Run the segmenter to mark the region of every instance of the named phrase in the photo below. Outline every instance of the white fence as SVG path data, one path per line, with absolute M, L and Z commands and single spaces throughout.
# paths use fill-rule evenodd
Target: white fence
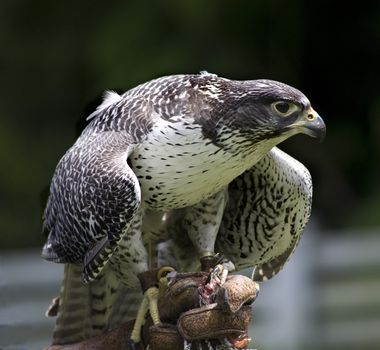
M 253 338 L 255 347 L 262 350 L 295 350 L 299 349 L 312 350 L 349 349 L 372 350 L 380 349 L 380 232 L 366 232 L 358 231 L 319 235 L 316 230 L 310 230 L 305 235 L 295 255 L 282 273 L 271 281 L 262 284 L 260 294 L 254 305 L 254 320 L 250 334 Z M 49 302 L 58 292 L 63 270 L 62 265 L 43 262 L 39 257 L 39 251 L 0 254 L 0 349 L 13 350 L 41 349 L 49 343 L 54 320 L 45 318 L 44 313 Z
M 299 349 L 348 350 L 352 349 L 369 350 L 380 350 L 380 231 L 358 231 L 348 232 L 335 232 L 319 235 L 315 232 L 307 232 L 294 256 L 283 272 L 276 278 L 264 284 L 254 309 L 256 316 L 251 334 L 257 334 L 258 348 L 266 350 L 270 349 L 293 350 Z

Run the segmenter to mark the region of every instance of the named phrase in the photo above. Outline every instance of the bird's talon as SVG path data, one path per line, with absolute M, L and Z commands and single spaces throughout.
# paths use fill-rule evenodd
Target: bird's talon
M 175 269 L 173 267 L 169 266 L 164 266 L 160 268 L 157 273 L 157 280 L 160 281 L 160 279 L 166 277 L 169 273 L 174 272 L 175 272 Z

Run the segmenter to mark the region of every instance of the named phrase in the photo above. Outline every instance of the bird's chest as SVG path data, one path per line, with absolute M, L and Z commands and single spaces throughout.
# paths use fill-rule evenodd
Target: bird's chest
M 156 129 L 148 137 L 130 156 L 132 168 L 139 180 L 141 188 L 143 205 L 152 209 L 167 210 L 185 207 L 199 202 L 224 188 L 235 178 L 251 166 L 252 160 L 242 162 L 240 157 L 232 154 L 215 145 L 209 140 L 204 138 L 200 127 L 194 126 L 185 126 L 171 123 Z

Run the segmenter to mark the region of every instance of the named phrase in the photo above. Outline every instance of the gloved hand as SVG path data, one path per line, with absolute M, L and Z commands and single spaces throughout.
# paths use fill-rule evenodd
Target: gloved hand
M 188 344 L 190 350 L 191 348 L 190 342 L 195 349 L 200 346 L 204 349 L 216 348 L 217 345 L 230 344 L 231 348 L 243 349 L 248 345 L 249 339 L 247 333 L 252 311 L 251 306 L 258 293 L 258 285 L 250 279 L 241 275 L 230 275 L 222 286 L 217 286 L 207 298 L 208 304 L 201 303 L 200 295 L 207 287 L 208 273 L 177 274 L 170 282 L 168 290 L 159 297 L 159 308 L 162 325 L 147 327 L 149 331 L 144 333 L 146 344 L 150 344 L 150 349 L 154 350 L 175 349 L 184 349 L 184 344 Z
M 207 283 L 209 274 L 204 272 L 196 273 L 176 273 L 169 278 L 168 288 L 159 296 L 158 305 L 162 325 L 153 325 L 151 320 L 147 319 L 143 329 L 143 341 L 135 345 L 135 349 L 146 349 L 157 350 L 216 349 L 223 344 L 225 349 L 232 348 L 246 349 L 250 340 L 247 333 L 252 314 L 251 306 L 258 294 L 258 284 L 247 277 L 240 275 L 229 275 L 225 283 L 221 286 L 216 286 L 208 296 L 207 303 L 199 296 L 207 291 Z M 132 350 L 128 341 L 133 324 L 133 320 L 116 329 L 96 337 L 75 344 L 52 346 L 44 350 L 85 350 L 89 349 Z

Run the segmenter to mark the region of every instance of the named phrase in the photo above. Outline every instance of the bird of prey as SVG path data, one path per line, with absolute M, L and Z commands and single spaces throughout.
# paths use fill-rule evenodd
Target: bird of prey
M 57 165 L 50 188 L 50 194 L 44 214 L 44 228 L 49 236 L 41 254 L 47 260 L 81 266 L 84 281 L 94 286 L 106 271 L 126 288 L 134 288 L 138 282 L 136 275 L 149 269 L 148 246 L 155 245 L 159 240 L 170 242 L 161 252 L 169 252 L 161 261 L 177 258 L 186 265 L 186 259 L 212 255 L 218 250 L 238 267 L 257 266 L 255 278 L 261 280 L 271 277 L 279 271 L 294 249 L 310 215 L 311 197 L 311 178 L 305 167 L 275 147 L 279 143 L 296 134 L 302 133 L 321 139 L 325 136 L 325 124 L 302 92 L 285 84 L 270 80 L 255 80 L 239 81 L 226 79 L 207 72 L 195 75 L 176 75 L 159 78 L 138 86 L 121 95 L 107 91 L 103 102 L 89 118 L 90 122 L 76 142 L 66 153 Z M 104 295 L 112 294 L 114 288 L 110 285 Z

